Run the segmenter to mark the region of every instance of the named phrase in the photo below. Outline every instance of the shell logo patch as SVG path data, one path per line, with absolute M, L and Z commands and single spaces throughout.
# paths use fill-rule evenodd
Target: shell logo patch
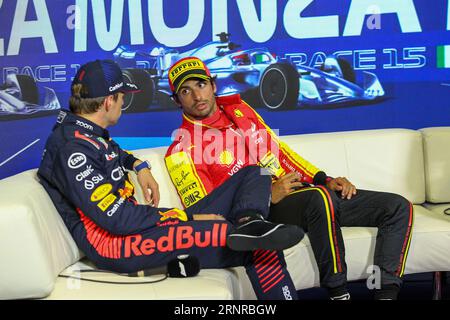
M 233 154 L 230 151 L 226 150 L 224 152 L 223 150 L 219 156 L 219 162 L 220 164 L 228 166 L 233 163 L 235 159 L 234 158 Z

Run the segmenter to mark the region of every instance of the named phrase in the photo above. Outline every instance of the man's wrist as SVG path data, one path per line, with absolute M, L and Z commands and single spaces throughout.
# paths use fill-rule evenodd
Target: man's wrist
M 322 171 L 318 171 L 320 172 L 317 172 L 313 179 L 313 184 L 316 185 L 326 185 L 329 181 L 334 179 L 326 175 L 326 173 Z
M 145 169 L 151 169 L 151 165 L 148 161 L 144 160 L 146 161 L 137 160 L 134 164 L 133 166 L 133 170 L 134 170 L 136 174 L 139 173 L 140 170 Z
M 124 151 L 126 155 L 126 156 L 124 159 L 124 168 L 127 170 L 132 171 L 134 167 L 139 161 L 140 164 L 140 160 L 139 160 L 131 154 Z
M 137 159 L 133 162 L 132 167 L 133 172 L 134 170 L 134 168 L 141 163 L 142 163 L 142 161 L 136 158 Z

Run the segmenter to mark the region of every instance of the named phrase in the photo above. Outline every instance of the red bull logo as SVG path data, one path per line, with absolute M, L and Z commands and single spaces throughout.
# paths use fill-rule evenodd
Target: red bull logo
M 118 189 L 119 195 L 120 193 L 121 198 L 128 198 L 132 196 L 133 196 L 134 190 L 134 188 L 132 184 L 127 181 L 125 181 L 125 184 L 123 189 L 121 188 Z
M 209 247 L 226 247 L 226 240 L 228 224 L 224 223 L 220 224 L 215 222 L 211 230 L 203 231 L 194 231 L 193 226 L 185 226 L 169 227 L 167 235 L 160 237 L 156 240 L 149 238 L 143 239 L 141 234 L 126 237 L 124 243 L 124 258 L 129 258 L 133 256 L 151 255 L 160 252 L 168 252 L 176 250 L 187 249 L 194 247 L 202 248 Z
M 206 247 L 226 247 L 226 242 L 228 223 L 214 223 L 211 229 L 207 230 L 195 231 L 193 227 L 188 225 L 184 226 L 173 226 L 167 227 L 167 234 L 156 238 L 157 239 L 147 238 L 143 239 L 142 235 L 139 234 L 127 236 L 119 236 L 113 235 L 98 226 L 81 212 L 77 207 L 77 211 L 85 227 L 87 239 L 100 256 L 113 259 L 129 258 L 133 256 L 151 255 L 155 253 L 172 251 L 182 249 L 189 249 L 193 247 L 205 248 Z M 166 222 L 176 222 L 170 220 Z
M 188 219 L 186 213 L 182 210 L 175 208 L 174 209 L 164 212 L 159 211 L 159 213 L 161 216 L 160 221 L 164 222 L 165 221 L 169 219 L 177 219 L 183 221 L 187 221 Z

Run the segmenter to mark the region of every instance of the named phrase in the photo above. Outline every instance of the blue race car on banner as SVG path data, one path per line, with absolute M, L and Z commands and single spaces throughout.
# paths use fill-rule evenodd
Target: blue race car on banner
M 194 49 L 181 53 L 174 49 L 165 47 L 156 47 L 148 51 L 137 51 L 121 45 L 114 53 L 114 58 L 120 65 L 126 78 L 143 88 L 142 92 L 129 95 L 124 104 L 124 110 L 129 112 L 147 111 L 149 106 L 156 103 L 164 108 L 169 108 L 175 105 L 170 97 L 171 93 L 168 82 L 168 69 L 175 62 L 183 57 L 195 56 L 201 59 L 206 63 L 212 74 L 217 75 L 217 95 L 239 94 L 254 107 L 263 106 L 273 110 L 285 109 L 306 106 L 323 106 L 371 101 L 384 96 L 385 92 L 378 78 L 375 74 L 366 71 L 356 72 L 346 60 L 333 56 L 327 57 L 322 65 L 317 68 L 293 64 L 284 59 L 279 59 L 266 48 L 257 48 L 245 50 L 241 50 L 239 45 L 231 42 L 229 33 L 219 33 L 219 41 L 213 41 Z
M 59 101 L 53 89 L 46 87 L 38 87 L 34 79 L 28 75 L 20 74 L 7 74 L 4 85 L 0 85 L 0 117 L 9 116 L 27 116 L 39 113 L 43 114 L 49 111 L 53 112 L 61 108 Z

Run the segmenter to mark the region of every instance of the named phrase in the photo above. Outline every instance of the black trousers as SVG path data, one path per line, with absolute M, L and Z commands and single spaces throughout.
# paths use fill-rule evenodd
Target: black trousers
M 396 194 L 363 190 L 357 190 L 357 194 L 347 201 L 341 198 L 340 192 L 334 192 L 322 186 L 306 187 L 295 191 L 275 205 L 272 205 L 269 220 L 276 222 L 301 226 L 308 234 L 320 274 L 320 282 L 322 287 L 329 288 L 335 288 L 346 284 L 347 278 L 347 270 L 345 260 L 345 249 L 340 227 L 377 227 L 378 231 L 375 248 L 374 265 L 379 267 L 381 272 L 381 286 L 394 284 L 401 286 L 407 256 L 410 243 L 413 220 L 413 206 L 408 200 Z

